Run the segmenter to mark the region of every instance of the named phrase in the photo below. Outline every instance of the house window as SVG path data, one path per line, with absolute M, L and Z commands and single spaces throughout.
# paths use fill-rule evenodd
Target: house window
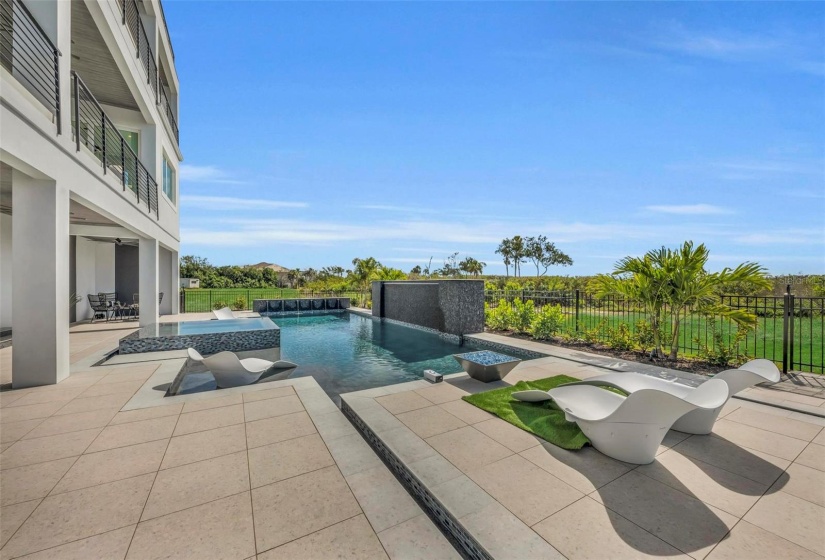
M 163 178 L 162 185 L 164 194 L 168 197 L 170 201 L 175 202 L 176 185 L 175 184 L 175 170 L 164 153 L 163 160 Z

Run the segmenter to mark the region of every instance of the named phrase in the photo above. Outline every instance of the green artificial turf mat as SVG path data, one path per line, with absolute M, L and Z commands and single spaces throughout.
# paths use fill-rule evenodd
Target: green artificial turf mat
M 475 406 L 491 413 L 516 426 L 564 449 L 573 450 L 580 449 L 590 442 L 576 424 L 565 420 L 564 414 L 551 400 L 540 403 L 525 403 L 510 397 L 513 392 L 535 389 L 546 391 L 563 384 L 578 381 L 579 379 L 562 375 L 531 381 L 521 381 L 513 386 L 465 396 L 464 400 Z

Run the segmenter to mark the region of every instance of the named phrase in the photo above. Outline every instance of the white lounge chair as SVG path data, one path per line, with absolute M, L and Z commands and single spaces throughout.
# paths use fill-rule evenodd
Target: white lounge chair
M 189 358 L 197 362 L 203 363 L 215 377 L 218 387 L 226 388 L 251 384 L 256 382 L 266 372 L 271 369 L 289 369 L 297 367 L 297 364 L 283 360 L 279 360 L 275 362 L 257 358 L 251 358 L 239 359 L 236 354 L 228 351 L 218 353 L 205 358 L 193 348 L 187 348 Z
M 237 318 L 229 307 L 222 307 L 224 308 L 214 310 L 212 312 L 216 319 L 221 320 L 228 320 Z
M 668 380 L 632 372 L 615 372 L 564 385 L 587 385 L 612 387 L 629 394 L 645 389 L 656 389 L 681 398 L 689 395 L 698 389 L 677 383 L 675 379 Z M 780 380 L 780 372 L 772 361 L 764 359 L 756 359 L 748 362 L 739 368 L 726 370 L 715 375 L 713 379 L 722 379 L 729 385 L 729 394 L 733 395 L 758 383 L 767 381 L 776 382 Z M 687 433 L 701 435 L 710 433 L 724 403 L 718 409 L 709 411 L 703 410 L 692 411 L 677 420 L 672 427 L 675 430 Z M 534 390 L 513 393 L 514 398 L 527 402 L 541 402 L 550 398 L 547 392 Z
M 563 410 L 568 421 L 575 422 L 597 450 L 617 460 L 635 464 L 646 464 L 652 462 L 660 444 L 675 421 L 690 412 L 713 410 L 722 406 L 728 398 L 728 386 L 724 381 L 712 379 L 706 382 L 685 397 L 678 397 L 669 393 L 653 389 L 642 389 L 626 397 L 591 385 L 566 385 L 551 389 L 548 393 L 552 400 Z

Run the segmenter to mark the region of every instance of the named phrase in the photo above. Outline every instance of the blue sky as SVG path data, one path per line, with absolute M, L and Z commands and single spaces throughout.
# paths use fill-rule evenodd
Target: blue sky
M 574 259 L 575 266 L 550 272 L 581 275 L 609 271 L 617 259 L 688 239 L 708 244 L 714 269 L 756 259 L 773 273 L 825 273 L 825 3 L 345 3 L 215 2 L 165 1 L 181 85 L 181 253 L 202 255 L 216 264 L 249 264 L 265 260 L 293 268 L 349 265 L 352 258 L 371 256 L 404 270 L 457 252 L 488 262 L 488 273 L 505 272 L 494 250 L 504 236 L 545 234 Z

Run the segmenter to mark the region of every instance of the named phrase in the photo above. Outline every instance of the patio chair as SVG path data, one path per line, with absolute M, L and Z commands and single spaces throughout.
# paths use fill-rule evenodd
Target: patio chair
M 139 317 L 139 293 L 133 293 L 133 303 L 129 306 L 131 310 L 134 317 Z M 159 292 L 158 302 L 159 306 L 162 302 L 164 294 L 163 292 Z
M 236 318 L 232 310 L 228 307 L 225 307 L 211 311 L 217 320 L 230 320 Z
M 682 398 L 686 397 L 698 389 L 677 383 L 675 379 L 668 380 L 632 372 L 615 372 L 564 385 L 590 385 L 616 388 L 629 395 L 644 389 L 655 389 Z M 772 361 L 764 359 L 756 359 L 748 362 L 739 368 L 726 370 L 717 374 L 712 378 L 725 381 L 728 385 L 730 396 L 761 382 L 779 382 L 780 372 Z M 715 410 L 698 410 L 687 413 L 673 424 L 672 429 L 686 433 L 701 435 L 710 433 L 722 407 Z M 550 398 L 547 392 L 531 390 L 513 393 L 515 399 L 527 402 L 541 402 Z
M 205 358 L 193 348 L 188 348 L 187 351 L 190 359 L 203 364 L 213 375 L 219 388 L 226 388 L 251 384 L 259 380 L 264 373 L 272 369 L 289 369 L 297 367 L 297 364 L 283 360 L 279 360 L 275 362 L 257 358 L 250 358 L 240 359 L 232 352 L 224 351 Z
M 104 293 L 102 292 L 95 295 L 93 294 L 87 294 L 88 301 L 93 311 L 92 324 L 98 316 L 102 314 L 107 322 L 114 317 L 117 309 L 116 306 L 116 293 Z
M 713 379 L 704 383 L 688 395 L 681 397 L 655 389 L 641 389 L 626 397 L 591 385 L 566 385 L 551 389 L 548 393 L 550 397 L 563 411 L 567 420 L 576 423 L 597 450 L 612 458 L 634 464 L 646 464 L 652 462 L 664 437 L 676 420 L 694 411 L 710 411 L 718 409 L 727 401 L 729 394 L 728 386 L 723 380 Z

